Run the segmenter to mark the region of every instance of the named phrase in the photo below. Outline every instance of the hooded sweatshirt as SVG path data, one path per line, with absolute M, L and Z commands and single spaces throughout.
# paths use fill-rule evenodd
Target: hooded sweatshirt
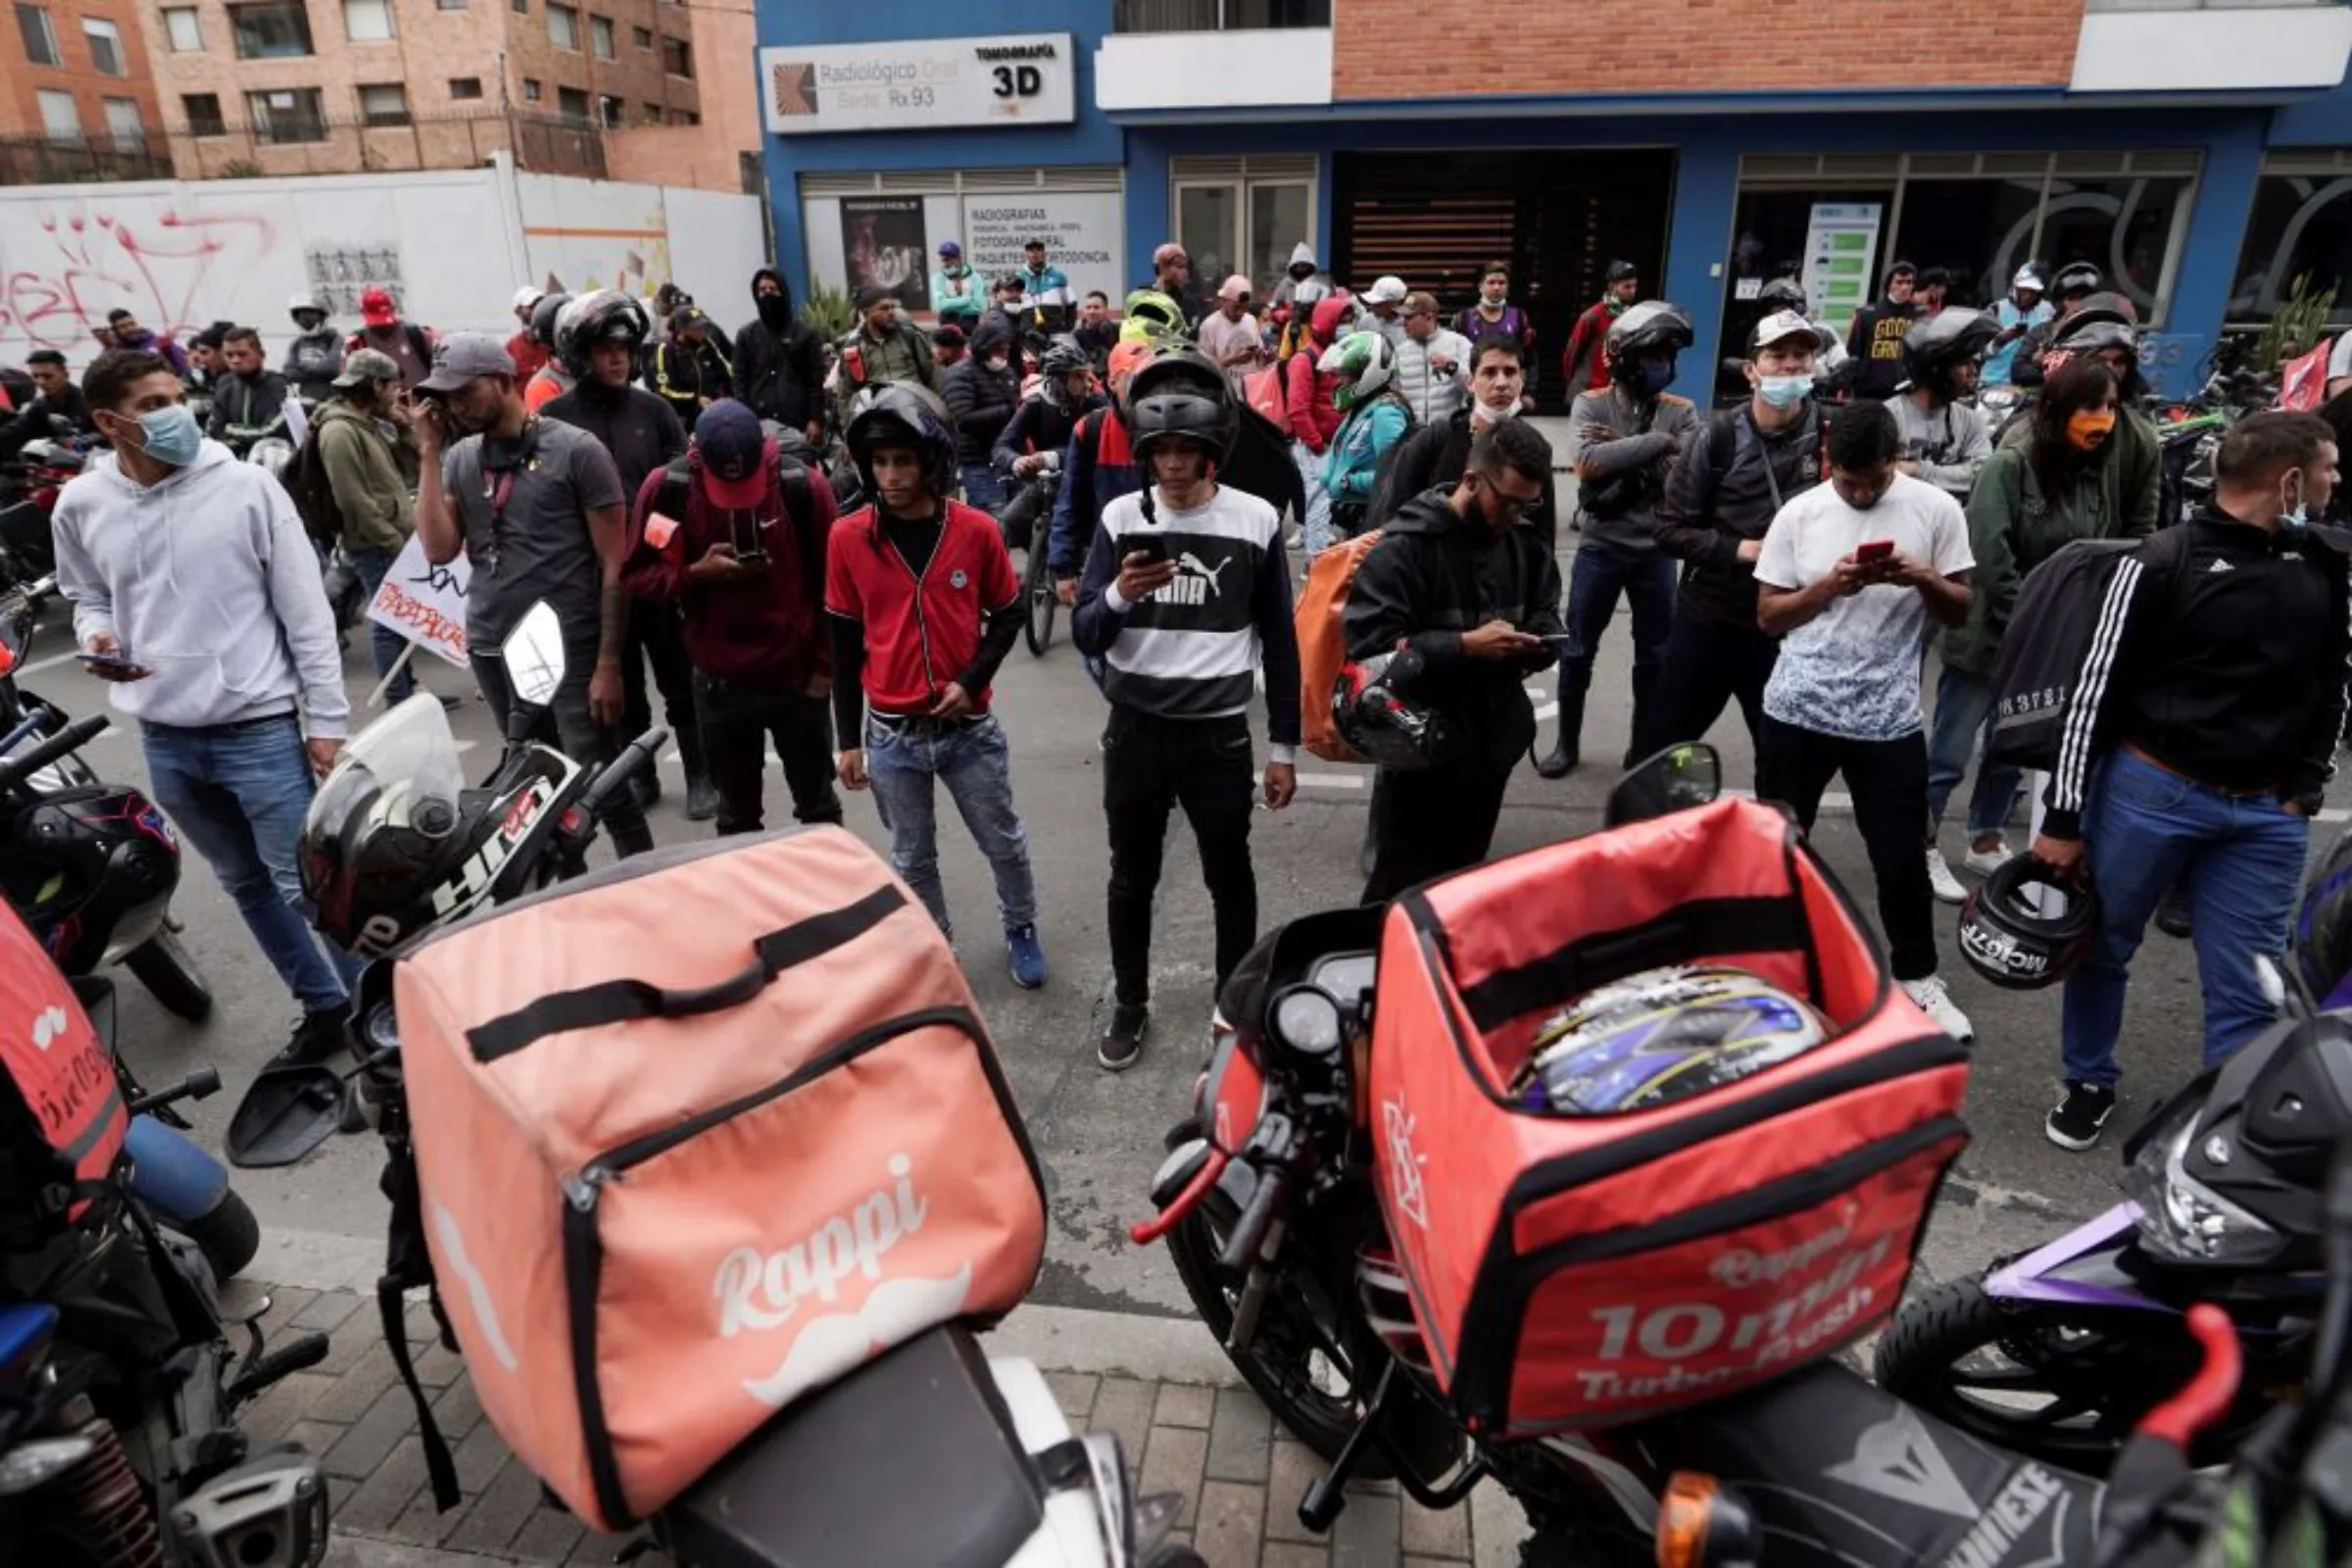
M 1286 407 L 1293 437 L 1318 457 L 1325 453 L 1338 430 L 1340 417 L 1331 398 L 1338 376 L 1319 371 L 1316 367 L 1321 355 L 1335 340 L 1348 302 L 1327 297 L 1316 305 L 1311 314 L 1308 330 L 1308 345 L 1293 355 L 1284 367 Z
M 760 416 L 800 431 L 822 416 L 824 372 L 821 340 L 816 332 L 796 318 L 788 281 L 773 268 L 762 268 L 752 274 L 756 318 L 737 333 L 734 366 L 735 395 Z M 757 291 L 762 279 L 774 279 L 782 292 L 771 298 L 761 298 Z
M 1283 279 L 1277 285 L 1269 301 L 1272 307 L 1292 306 L 1306 308 L 1326 298 L 1332 291 L 1331 280 L 1320 270 L 1312 247 L 1301 241 L 1294 248 Z M 1316 269 L 1301 279 L 1291 274 L 1301 265 Z
M 225 447 L 207 440 L 192 464 L 144 488 L 122 473 L 115 456 L 102 456 L 61 491 L 53 518 L 59 582 L 74 606 L 76 638 L 85 648 L 99 633 L 115 636 L 124 657 L 154 672 L 147 679 L 110 685 L 114 710 L 148 723 L 206 728 L 297 711 L 312 738 L 343 738 L 350 717 L 336 632 L 314 549 L 289 495 L 265 469 L 235 461 Z
M 402 469 L 394 440 L 372 416 L 338 396 L 321 406 L 315 424 L 318 452 L 343 521 L 342 545 L 348 550 L 400 551 L 414 529 L 414 500 Z

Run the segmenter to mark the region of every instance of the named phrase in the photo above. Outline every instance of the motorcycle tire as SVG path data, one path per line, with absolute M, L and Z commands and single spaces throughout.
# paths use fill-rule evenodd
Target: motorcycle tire
M 197 1219 L 172 1226 L 196 1245 L 213 1270 L 216 1280 L 223 1283 L 236 1276 L 257 1254 L 261 1239 L 260 1221 L 242 1198 L 233 1189 L 226 1192 L 211 1211 Z
M 2184 1385 L 2201 1363 L 2201 1351 L 2179 1316 L 2131 1308 L 2084 1308 L 1994 1299 L 1975 1277 L 1940 1285 L 1906 1303 L 1874 1349 L 1873 1378 L 1886 1393 L 2000 1448 L 2087 1476 L 2104 1476 L 2141 1418 Z M 2190 1460 L 2199 1466 L 2227 1463 L 2271 1408 L 2275 1380 L 2250 1364 L 2237 1400 L 2196 1443 Z M 2000 1366 L 1971 1371 L 1962 1364 L 1989 1352 Z
M 187 1021 L 200 1022 L 210 1016 L 215 998 L 175 932 L 167 927 L 124 956 L 123 963 L 167 1010 Z
M 1361 1420 L 1359 1403 L 1316 1387 L 1308 1367 L 1274 1360 L 1269 1334 L 1287 1314 L 1312 1320 L 1306 1302 L 1282 1300 L 1282 1285 L 1276 1282 L 1260 1315 L 1259 1338 L 1246 1353 L 1226 1352 L 1229 1359 L 1281 1424 L 1326 1461 L 1335 1459 Z M 1215 1262 L 1224 1242 L 1223 1227 L 1212 1218 L 1212 1210 L 1223 1207 L 1212 1200 L 1199 1204 L 1165 1237 L 1171 1259 L 1203 1324 L 1224 1348 L 1232 1333 L 1236 1301 L 1219 1280 Z M 1354 1473 L 1363 1480 L 1383 1480 L 1393 1473 L 1385 1455 L 1375 1447 L 1363 1454 Z
M 1032 546 L 1024 576 L 1026 617 L 1023 626 L 1024 641 L 1033 657 L 1043 657 L 1053 640 L 1059 603 L 1052 573 L 1048 567 L 1042 540 L 1038 537 L 1044 530 L 1042 520 L 1033 530 Z

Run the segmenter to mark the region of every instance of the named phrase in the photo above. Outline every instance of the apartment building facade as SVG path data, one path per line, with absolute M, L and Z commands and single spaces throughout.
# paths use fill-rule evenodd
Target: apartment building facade
M 0 184 L 100 177 L 151 177 L 172 172 L 161 134 L 157 96 L 142 36 L 142 19 L 134 0 L 19 0 L 14 5 L 15 36 L 0 46 Z
M 1243 271 L 1265 292 L 1301 240 L 1347 285 L 1394 272 L 1460 306 L 1490 259 L 1507 261 L 1551 363 L 1611 260 L 1628 259 L 1699 328 L 1680 390 L 1709 397 L 1721 355 L 1737 353 L 1769 278 L 1796 274 L 1833 321 L 1866 301 L 1893 259 L 1950 270 L 1956 301 L 1984 302 L 2025 262 L 2094 261 L 2142 311 L 2150 376 L 2183 389 L 2226 326 L 2263 319 L 2295 289 L 2336 288 L 2340 318 L 2352 323 L 2352 8 L 2301 0 L 1970 0 L 1893 21 L 1876 0 L 1598 0 L 1503 8 L 1428 0 L 972 0 L 948 12 L 919 0 L 866 0 L 855 10 L 758 0 L 767 177 L 782 257 L 801 284 L 905 274 L 948 236 L 988 267 L 1036 230 L 1079 285 L 1118 294 L 1148 277 L 1152 247 L 1180 238 L 1202 279 Z

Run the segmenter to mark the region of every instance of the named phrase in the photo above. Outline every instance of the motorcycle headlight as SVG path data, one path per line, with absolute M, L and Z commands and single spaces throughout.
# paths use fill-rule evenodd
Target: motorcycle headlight
M 2124 1192 L 2139 1206 L 2138 1230 L 2142 1243 L 2160 1257 L 2188 1264 L 2244 1264 L 2264 1261 L 2276 1251 L 2280 1240 L 2277 1232 L 2261 1219 L 2210 1190 L 2186 1171 L 2185 1161 L 2202 1102 L 2191 1102 L 2150 1136 L 2121 1179 Z
M 396 1010 L 391 1003 L 382 1003 L 369 1009 L 365 1018 L 366 1043 L 371 1052 L 396 1053 L 400 1045 Z

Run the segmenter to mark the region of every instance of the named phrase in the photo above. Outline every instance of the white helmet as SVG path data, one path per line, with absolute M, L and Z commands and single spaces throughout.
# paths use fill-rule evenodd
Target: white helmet
M 545 291 L 535 286 L 527 284 L 518 288 L 514 295 L 511 305 L 511 310 L 521 311 L 535 307 L 541 299 L 545 297 Z
M 288 314 L 292 315 L 307 311 L 317 312 L 322 316 L 331 315 L 328 307 L 312 292 L 298 291 L 291 296 L 288 306 Z

